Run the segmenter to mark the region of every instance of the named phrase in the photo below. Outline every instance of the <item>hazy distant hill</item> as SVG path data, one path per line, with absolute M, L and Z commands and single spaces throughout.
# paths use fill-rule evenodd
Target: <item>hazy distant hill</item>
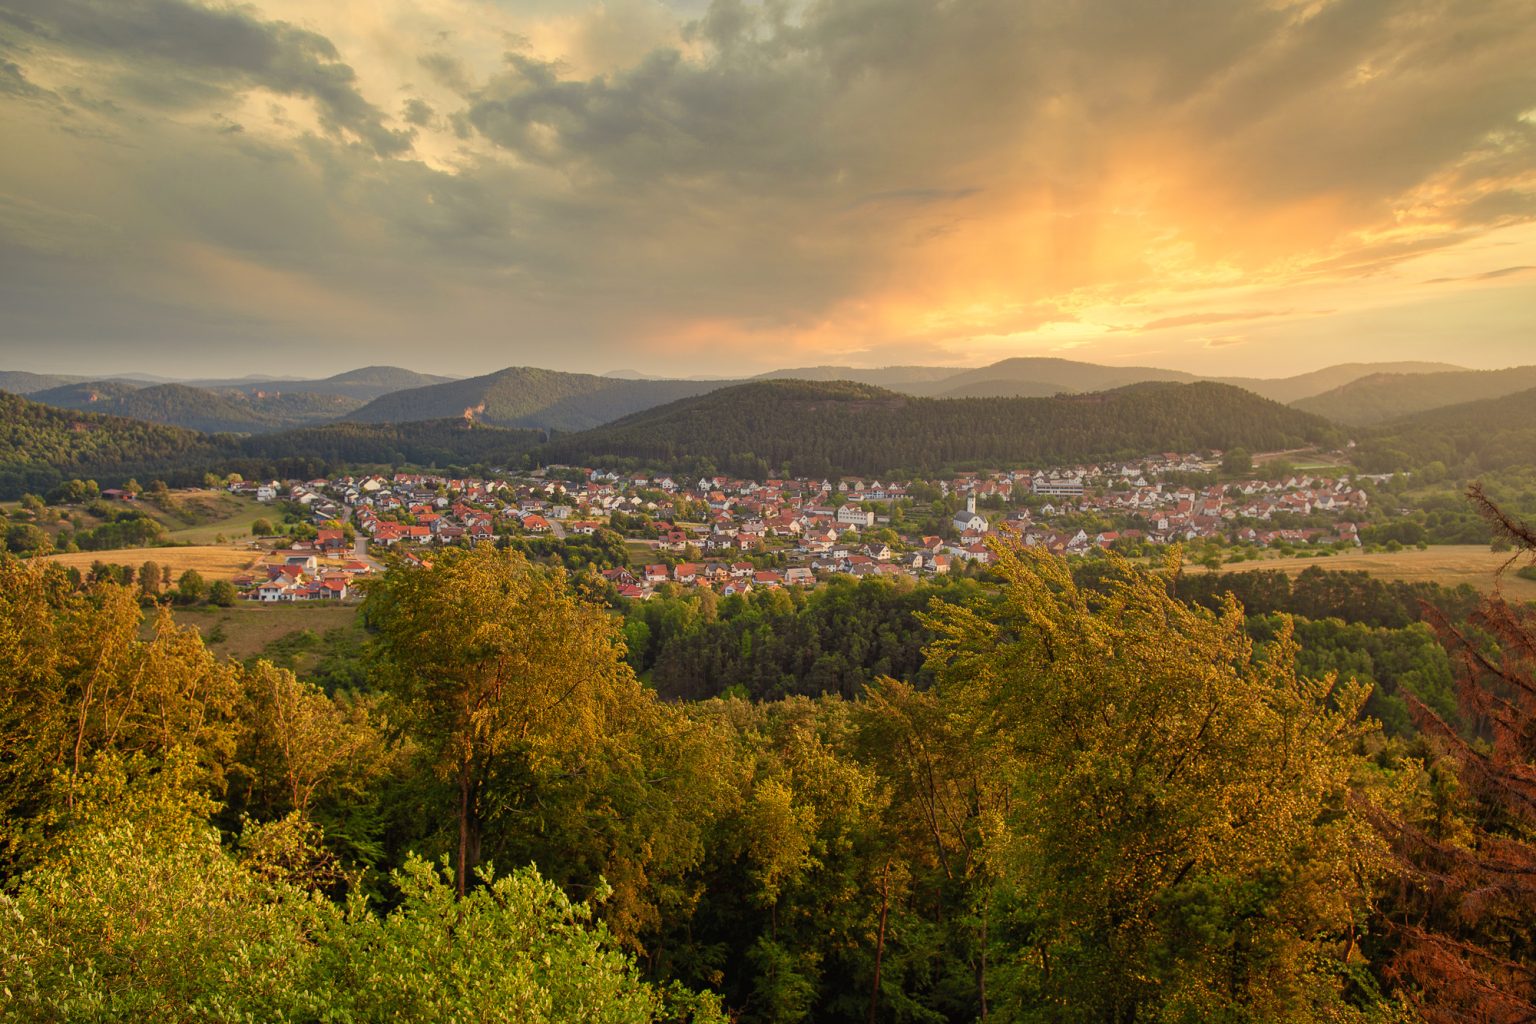
M 528 367 L 512 367 L 487 375 L 401 391 L 382 396 L 350 414 L 347 419 L 363 422 L 396 422 L 463 417 L 497 425 L 563 430 L 581 430 L 684 397 L 702 394 L 723 387 L 726 381 L 640 380 L 567 373 Z
M 1351 425 L 1372 424 L 1423 411 L 1462 403 L 1495 398 L 1536 386 L 1536 365 L 1497 370 L 1481 371 L 1468 370 L 1423 374 L 1379 373 L 1364 377 L 1324 393 L 1293 402 L 1294 407 Z
M 1472 477 L 1484 471 L 1529 464 L 1536 447 L 1536 387 L 1490 399 L 1482 399 L 1422 412 L 1385 423 L 1371 430 L 1360 442 L 1353 459 L 1366 471 L 1383 472 L 1420 469 L 1438 460 L 1453 474 Z
M 906 393 L 916 394 L 929 386 L 972 371 L 964 367 L 910 366 L 891 366 L 876 368 L 860 368 L 831 365 L 780 369 L 754 376 L 751 380 L 791 379 L 817 381 L 849 381 L 868 384 Z
M 112 380 L 69 383 L 37 391 L 28 395 L 31 400 L 63 408 L 116 414 L 116 404 L 146 386 L 140 383 Z
M 1435 362 L 1405 361 L 1397 362 L 1339 364 L 1311 372 L 1284 378 L 1260 378 L 1238 377 L 1214 378 L 1219 382 L 1241 387 L 1273 400 L 1289 404 L 1345 385 L 1373 374 L 1424 374 L 1466 370 L 1453 364 Z
M 370 366 L 352 370 L 323 379 L 271 382 L 264 384 L 242 385 L 242 390 L 251 391 L 258 390 L 291 393 L 300 392 L 343 396 L 365 402 L 393 392 L 453 381 L 451 377 L 425 374 L 393 366 Z
M 87 382 L 89 377 L 54 374 L 40 374 L 23 371 L 0 371 L 0 390 L 14 394 L 26 395 L 69 384 Z
M 33 393 L 32 400 L 63 408 L 128 417 L 207 432 L 262 432 L 300 425 L 334 420 L 359 406 L 360 401 L 335 394 L 292 392 L 251 394 L 232 388 L 210 389 L 181 384 L 164 384 L 141 387 L 118 381 L 72 384 Z
M 1060 463 L 1100 457 L 1133 456 L 1153 451 L 1222 448 L 1239 445 L 1259 450 L 1338 440 L 1337 428 L 1318 418 L 1225 385 L 1151 383 L 1099 394 L 1045 398 L 988 398 L 957 400 L 917 398 L 854 382 L 784 381 L 746 383 L 643 412 L 595 429 L 553 441 L 539 452 L 546 461 L 588 464 L 622 460 L 689 471 L 707 469 L 759 477 L 787 470 L 797 475 L 935 472 L 945 468 Z
M 937 397 L 1038 396 L 1107 390 L 1135 383 L 1154 381 L 1190 382 L 1208 380 L 1240 387 L 1266 398 L 1287 403 L 1334 388 L 1372 373 L 1425 373 L 1461 369 L 1450 364 L 1421 362 L 1369 363 L 1342 364 L 1287 378 L 1204 377 L 1189 373 L 1150 367 L 1118 367 L 1054 358 L 1028 357 L 1005 360 L 979 369 L 961 372 L 933 382 L 892 389 Z
M 1192 382 L 1200 378 L 1193 374 L 1150 367 L 1117 367 L 1050 357 L 1019 357 L 1007 359 L 973 370 L 967 370 L 914 389 L 913 393 L 931 396 L 978 397 L 1022 394 L 1035 396 L 1108 390 L 1142 382 Z

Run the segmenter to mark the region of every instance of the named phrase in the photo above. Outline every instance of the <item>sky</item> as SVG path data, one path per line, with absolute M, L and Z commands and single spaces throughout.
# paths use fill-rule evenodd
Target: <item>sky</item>
M 1434 359 L 1477 368 L 1536 363 L 1536 6 L 1528 0 L 604 0 L 262 0 L 234 5 L 178 0 L 0 0 L 0 369 L 183 376 L 328 373 L 375 363 L 462 376 L 520 364 L 589 372 L 725 375 L 818 364 L 971 366 L 1031 354 L 1225 374 L 1280 376 L 1349 360 Z

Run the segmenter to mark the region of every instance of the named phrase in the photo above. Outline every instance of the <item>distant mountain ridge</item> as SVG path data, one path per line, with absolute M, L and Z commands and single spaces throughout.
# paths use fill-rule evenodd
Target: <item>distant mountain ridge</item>
M 204 430 L 254 433 L 338 421 L 402 423 L 465 417 L 485 424 L 566 432 L 585 430 L 670 402 L 739 384 L 741 380 L 659 378 L 628 369 L 600 376 L 527 367 L 511 367 L 471 378 L 455 379 L 387 366 L 368 366 L 312 381 L 265 377 L 162 383 L 119 377 L 97 380 L 20 372 L 0 373 L 0 387 L 7 379 L 39 400 L 69 408 L 104 412 Z M 1150 381 L 1187 383 L 1205 379 L 1191 373 L 1142 366 L 1116 367 L 1051 357 L 1016 357 L 973 369 L 945 366 L 898 365 L 865 369 L 828 365 L 773 371 L 750 379 L 852 380 L 911 396 L 943 398 L 1034 397 L 1097 392 Z M 1314 403 L 1299 407 L 1350 422 L 1368 422 L 1374 407 L 1397 413 L 1423 407 L 1429 399 L 1359 399 L 1353 392 L 1330 405 L 1316 392 L 1360 386 L 1360 379 L 1385 374 L 1442 377 L 1445 373 L 1478 374 L 1437 363 L 1347 363 L 1287 378 L 1218 378 L 1273 400 Z M 1435 399 L 1445 405 L 1460 394 Z
M 744 476 L 931 473 L 949 469 L 1059 463 L 1101 458 L 1131 458 L 1154 451 L 1208 449 L 1239 445 L 1261 450 L 1339 441 L 1342 434 L 1326 421 L 1230 386 L 1209 382 L 1150 382 L 1101 393 L 1045 398 L 987 398 L 948 400 L 908 396 L 861 382 L 753 381 L 641 412 L 598 428 L 553 440 L 538 452 L 548 462 L 661 467 L 686 472 L 715 470 Z
M 1446 372 L 1466 372 L 1465 368 L 1448 363 L 1416 361 L 1377 363 L 1344 363 L 1285 378 L 1220 377 L 1211 379 L 1243 388 L 1268 398 L 1288 404 L 1346 385 L 1353 381 L 1375 374 L 1419 375 Z
M 385 395 L 350 413 L 347 419 L 360 422 L 394 422 L 461 417 L 495 425 L 574 431 L 585 429 L 671 401 L 716 390 L 730 382 L 708 381 L 633 379 L 561 372 L 531 367 L 512 367 L 477 377 L 403 390 Z
M 60 408 L 101 413 L 213 433 L 222 432 L 249 433 L 271 431 L 302 424 L 333 421 L 361 404 L 358 400 L 335 394 L 246 392 L 229 388 L 211 389 L 182 384 L 163 384 L 140 386 L 118 380 L 80 384 L 71 384 L 34 393 L 31 400 Z
M 258 392 L 303 393 L 338 395 L 365 402 L 396 391 L 448 382 L 456 378 L 421 373 L 393 366 L 377 365 L 350 370 L 322 379 L 296 379 L 220 381 L 214 380 L 185 382 L 198 386 L 210 388 L 236 388 L 250 394 Z

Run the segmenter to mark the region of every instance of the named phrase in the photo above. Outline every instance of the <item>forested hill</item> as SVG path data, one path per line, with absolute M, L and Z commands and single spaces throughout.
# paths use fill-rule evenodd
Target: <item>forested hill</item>
M 173 383 L 144 386 L 128 382 L 109 381 L 81 384 L 70 384 L 29 395 L 31 400 L 62 408 L 102 413 L 209 432 L 253 433 L 334 420 L 362 403 L 342 395 L 305 392 L 250 392 L 232 388 L 212 388 Z
M 872 386 L 848 382 L 764 381 L 731 387 L 631 416 L 607 426 L 554 440 L 539 453 L 548 462 L 644 465 L 690 471 L 701 468 L 757 477 L 785 472 L 801 475 L 929 473 L 952 468 L 1064 463 L 1110 457 L 1132 457 L 1154 451 L 1243 447 L 1261 451 L 1340 440 L 1340 432 L 1326 421 L 1227 385 L 1149 383 L 1097 394 L 1033 398 L 928 399 L 904 396 Z
M 13 496 L 24 491 L 45 491 L 62 479 L 91 476 L 105 482 L 141 475 L 147 478 L 188 466 L 210 463 L 222 453 L 219 441 L 191 430 L 127 418 L 58 409 L 0 391 L 0 495 Z
M 1485 471 L 1528 463 L 1536 446 L 1536 388 L 1497 398 L 1470 402 L 1404 417 L 1381 426 L 1360 441 L 1354 459 L 1361 468 L 1375 473 L 1419 469 L 1437 461 L 1454 475 L 1471 477 Z
M 1406 415 L 1456 405 L 1494 399 L 1536 386 L 1536 366 L 1522 366 L 1495 370 L 1459 370 L 1451 372 L 1409 374 L 1399 373 L 1374 373 L 1326 392 L 1294 402 L 1295 407 L 1342 423 L 1358 425 L 1385 423 Z
M 568 373 L 529 367 L 513 367 L 478 377 L 400 391 L 385 395 L 350 414 L 347 419 L 363 422 L 402 422 L 470 416 L 484 423 L 506 426 L 579 431 L 685 397 L 699 395 L 723 386 L 721 381 L 639 380 Z
M 73 477 L 96 479 L 103 487 L 120 485 L 131 477 L 145 484 L 159 478 L 175 486 L 196 483 L 207 472 L 237 471 L 247 475 L 310 476 L 351 466 L 433 466 L 522 465 L 526 453 L 545 438 L 539 431 L 500 429 L 456 420 L 394 424 L 338 424 L 244 437 L 227 434 L 206 434 L 182 428 L 116 416 L 59 409 L 0 391 L 0 498 L 15 498 L 26 492 L 42 493 Z
M 328 395 L 338 395 L 363 401 L 371 400 L 382 395 L 405 389 L 449 382 L 453 378 L 427 374 L 392 366 L 368 366 L 344 372 L 324 379 L 276 382 L 270 385 L 246 386 L 246 390 L 275 390 L 292 393 L 298 392 Z

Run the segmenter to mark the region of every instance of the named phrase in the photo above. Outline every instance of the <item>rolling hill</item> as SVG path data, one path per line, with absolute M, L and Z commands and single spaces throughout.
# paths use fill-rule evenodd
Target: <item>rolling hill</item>
M 1350 425 L 1381 423 L 1400 417 L 1432 409 L 1504 396 L 1536 386 L 1536 365 L 1486 371 L 1464 370 L 1422 374 L 1379 373 L 1366 376 L 1321 394 L 1293 402 L 1294 407 Z
M 1489 470 L 1529 464 L 1532 452 L 1536 450 L 1536 387 L 1495 398 L 1477 400 L 1418 413 L 1378 426 L 1359 443 L 1353 457 L 1356 464 L 1370 473 L 1420 469 L 1434 462 L 1441 462 L 1451 474 L 1470 477 Z
M 1141 384 L 1103 393 L 1045 398 L 930 399 L 907 396 L 866 384 L 783 380 L 741 384 L 630 416 L 605 426 L 552 441 L 536 454 L 548 462 L 646 465 L 689 472 L 709 470 L 759 477 L 785 472 L 798 475 L 930 473 L 952 468 L 1063 463 L 1107 457 L 1132 457 L 1153 451 L 1222 448 L 1239 445 L 1259 450 L 1338 441 L 1338 430 L 1323 420 L 1226 385 L 1205 382 Z
M 365 402 L 396 391 L 449 382 L 455 378 L 426 374 L 392 366 L 367 366 L 320 379 L 271 380 L 261 379 L 192 381 L 188 383 L 207 388 L 234 388 L 251 395 L 304 393 L 341 396 Z
M 719 389 L 729 382 L 681 380 L 641 380 L 568 373 L 528 367 L 512 367 L 487 375 L 395 392 L 381 397 L 350 413 L 346 419 L 361 422 L 399 422 L 462 417 L 493 425 L 561 430 L 582 430 L 665 403 Z
M 1193 374 L 1150 367 L 1127 367 L 1109 366 L 1051 357 L 1019 357 L 1007 359 L 976 369 L 958 373 L 921 387 L 912 393 L 929 396 L 983 397 L 1019 394 L 1035 396 L 1110 390 L 1132 384 L 1150 382 L 1192 382 L 1200 378 Z M 988 392 L 987 387 L 1000 389 Z
M 897 366 L 874 369 L 828 366 L 776 371 L 752 379 L 852 380 L 918 396 L 951 398 L 974 397 L 1046 397 L 1058 394 L 1103 391 L 1141 382 L 1211 380 L 1240 387 L 1270 399 L 1287 403 L 1332 389 L 1375 373 L 1417 374 L 1461 370 L 1452 364 L 1421 362 L 1365 363 L 1341 364 L 1286 378 L 1204 377 L 1187 372 L 1148 367 L 1117 367 L 1051 357 L 1018 357 L 973 369 L 945 367 Z
M 57 374 L 41 374 L 24 371 L 0 371 L 0 390 L 19 395 L 29 395 L 37 392 L 60 387 L 68 384 L 83 383 L 89 380 L 89 377 Z
M 954 376 L 971 372 L 968 368 L 911 365 L 874 368 L 860 368 L 832 365 L 780 369 L 753 376 L 752 380 L 788 379 L 818 381 L 851 381 L 916 395 Z
M 1255 378 L 1241 377 L 1213 378 L 1220 382 L 1240 387 L 1275 401 L 1290 404 L 1349 384 L 1364 377 L 1376 374 L 1414 375 L 1456 371 L 1464 371 L 1465 368 L 1446 363 L 1413 361 L 1381 363 L 1346 363 L 1327 367 L 1314 371 L 1285 378 Z
M 25 491 L 45 492 L 62 480 L 80 476 L 116 483 L 130 476 L 140 476 L 146 484 L 152 476 L 167 474 L 186 466 L 204 466 L 222 453 L 219 444 L 212 439 L 191 430 L 120 417 L 63 410 L 0 391 L 0 496 L 14 497 Z
M 73 477 L 96 479 L 102 486 L 114 486 L 136 477 L 142 485 L 159 478 L 176 487 L 200 482 L 204 473 L 237 471 L 248 476 L 309 476 L 359 465 L 471 466 L 478 464 L 521 466 L 525 453 L 545 439 L 539 431 L 502 429 L 455 420 L 398 424 L 337 424 L 241 437 L 230 434 L 210 434 L 131 418 L 61 409 L 0 391 L 0 498 L 15 498 L 26 492 L 42 493 Z

